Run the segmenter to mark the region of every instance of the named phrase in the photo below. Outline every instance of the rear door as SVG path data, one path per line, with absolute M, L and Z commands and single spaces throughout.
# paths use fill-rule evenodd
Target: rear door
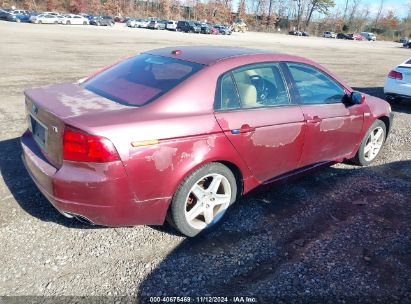
M 253 173 L 256 178 L 263 182 L 288 171 L 295 169 L 299 162 L 301 156 L 304 139 L 304 119 L 303 114 L 299 106 L 292 103 L 280 67 L 278 63 L 265 63 L 256 65 L 246 66 L 224 74 L 219 80 L 215 106 L 215 117 L 225 134 Z
M 366 104 L 350 104 L 344 103 L 345 97 L 345 88 L 335 80 L 324 72 L 312 66 L 300 63 L 286 63 L 292 78 L 293 84 L 296 88 L 296 92 L 301 108 L 303 112 L 307 130 L 306 139 L 300 164 L 300 166 L 304 166 L 326 161 L 332 161 L 342 157 L 346 156 L 356 150 L 361 138 L 364 115 L 366 108 Z

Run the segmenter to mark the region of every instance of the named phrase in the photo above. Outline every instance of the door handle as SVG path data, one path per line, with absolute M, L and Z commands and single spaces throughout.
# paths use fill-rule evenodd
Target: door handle
M 240 129 L 235 129 L 231 130 L 231 133 L 234 134 L 246 133 L 255 131 L 257 129 L 254 127 L 252 127 L 247 124 L 243 124 Z
M 319 123 L 323 120 L 318 116 L 313 116 L 315 117 L 310 117 L 306 119 L 306 122 L 309 123 Z

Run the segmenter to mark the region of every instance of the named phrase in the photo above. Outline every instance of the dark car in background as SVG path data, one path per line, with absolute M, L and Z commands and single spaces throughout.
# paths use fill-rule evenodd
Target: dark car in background
M 337 39 L 348 40 L 353 40 L 352 36 L 349 35 L 344 33 L 338 33 L 337 35 Z
M 200 32 L 203 34 L 211 34 L 212 32 L 212 26 L 208 24 L 202 24 L 200 28 Z
M 231 35 L 232 33 L 231 29 L 222 25 L 217 25 L 213 27 L 216 28 L 219 32 L 220 34 L 225 35 Z
M 290 30 L 288 34 L 290 35 L 301 36 L 302 36 L 302 32 L 301 31 L 297 31 L 293 30 L 291 32 Z
M 10 13 L 11 9 L 0 9 L 0 20 L 7 20 L 9 15 L 10 15 Z
M 7 19 L 8 21 L 17 22 L 29 22 L 31 14 L 28 11 L 24 10 L 13 10 L 8 12 L 10 13 L 7 15 Z
M 113 26 L 115 22 L 113 18 L 110 16 L 95 16 L 90 22 L 90 24 L 100 26 Z
M 195 24 L 194 22 L 190 21 L 178 21 L 176 30 L 179 31 L 183 32 L 200 33 L 201 31 L 201 27 Z

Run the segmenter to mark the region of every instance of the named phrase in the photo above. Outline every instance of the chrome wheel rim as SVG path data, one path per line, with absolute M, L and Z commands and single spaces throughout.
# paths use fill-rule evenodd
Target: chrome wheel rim
M 185 217 L 188 224 L 193 228 L 201 230 L 219 221 L 229 206 L 231 199 L 231 186 L 227 178 L 220 174 L 214 173 L 205 176 L 197 181 L 190 190 L 186 198 L 185 205 Z
M 372 131 L 368 137 L 366 143 L 364 147 L 364 157 L 366 161 L 372 161 L 377 156 L 381 149 L 384 141 L 384 130 L 380 127 L 378 127 L 373 130 Z

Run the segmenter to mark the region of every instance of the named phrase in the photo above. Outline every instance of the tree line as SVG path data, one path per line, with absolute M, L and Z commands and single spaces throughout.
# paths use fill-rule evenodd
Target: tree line
M 313 34 L 318 34 L 325 30 L 340 32 L 355 32 L 368 31 L 391 38 L 410 35 L 411 26 L 411 0 L 408 6 L 403 8 L 409 12 L 406 17 L 399 18 L 394 11 L 386 10 L 384 0 L 377 0 L 379 5 L 377 11 L 372 12 L 371 7 L 365 4 L 363 0 L 344 0 L 342 5 L 336 6 L 335 0 L 238 0 L 234 2 L 230 0 L 42 0 L 0 0 L 0 7 L 14 6 L 22 8 L 39 11 L 58 11 L 76 13 L 83 12 L 93 14 L 104 14 L 144 18 L 149 17 L 158 17 L 164 19 L 190 19 L 218 23 L 229 24 L 238 18 L 244 20 L 252 31 L 283 31 L 294 30 L 307 31 Z

